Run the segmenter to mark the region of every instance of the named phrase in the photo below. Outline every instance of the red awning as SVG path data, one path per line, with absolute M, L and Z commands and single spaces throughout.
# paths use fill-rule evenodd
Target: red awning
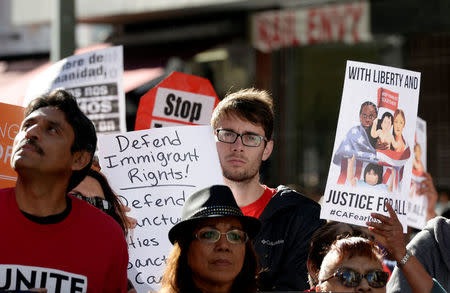
M 0 102 L 22 106 L 25 95 L 29 84 L 34 77 L 41 73 L 51 65 L 51 63 L 40 60 L 26 60 L 22 61 L 6 61 L 0 62 Z M 125 93 L 130 91 L 149 81 L 150 81 L 164 74 L 164 69 L 161 67 L 156 67 L 154 68 L 144 68 L 129 70 L 124 70 L 123 79 L 123 86 Z M 109 46 L 107 43 L 80 49 L 76 51 L 76 54 L 86 53 L 86 52 L 107 47 Z
M 39 60 L 29 60 L 25 61 L 20 61 L 2 62 L 2 70 L 0 70 L 0 102 L 11 104 L 22 106 L 26 91 L 29 84 L 33 78 L 50 66 L 50 62 L 44 63 Z M 26 71 L 26 67 L 29 66 L 32 68 L 34 64 L 34 69 Z M 8 67 L 12 67 L 9 71 Z

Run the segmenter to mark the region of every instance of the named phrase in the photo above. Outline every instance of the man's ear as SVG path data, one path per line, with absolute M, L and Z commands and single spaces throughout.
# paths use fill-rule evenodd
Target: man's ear
M 272 152 L 274 143 L 273 140 L 268 140 L 270 141 L 267 141 L 265 146 L 262 158 L 262 161 L 266 161 L 270 156 Z
M 91 153 L 85 150 L 81 150 L 83 151 L 78 151 L 74 153 L 73 157 L 72 168 L 73 171 L 78 171 L 82 169 L 87 166 L 91 159 Z

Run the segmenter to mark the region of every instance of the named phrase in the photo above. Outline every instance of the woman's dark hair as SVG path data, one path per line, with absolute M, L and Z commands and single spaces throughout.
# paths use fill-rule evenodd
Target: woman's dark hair
M 192 225 L 186 229 L 186 235 L 191 235 L 191 237 L 177 239 L 166 263 L 166 268 L 163 276 L 162 283 L 161 293 L 171 293 L 200 292 L 198 288 L 194 285 L 192 271 L 188 264 L 188 252 L 190 245 L 194 239 L 193 234 L 196 226 Z M 256 292 L 257 288 L 257 275 L 259 271 L 259 267 L 255 250 L 251 241 L 247 241 L 246 244 L 244 263 L 242 269 L 234 281 L 231 291 L 233 293 L 245 293 Z
M 391 120 L 391 124 L 393 124 L 393 115 L 389 112 L 384 112 L 382 116 L 377 123 L 377 129 L 381 129 L 381 125 L 385 117 L 387 117 Z
M 330 251 L 336 251 L 340 258 L 339 262 L 345 257 L 351 258 L 355 256 L 366 256 L 372 259 L 381 260 L 383 255 L 378 245 L 373 241 L 363 237 L 355 236 L 345 238 L 336 240 L 330 247 Z
M 377 164 L 371 163 L 369 163 L 365 168 L 363 178 L 365 182 L 366 174 L 373 170 L 374 172 L 378 177 L 377 185 L 382 183 L 383 170 L 383 166 Z
M 311 287 L 317 284 L 318 281 L 314 275 L 318 275 L 322 262 L 330 247 L 336 240 L 352 236 L 357 236 L 371 239 L 373 238 L 359 227 L 341 222 L 330 221 L 316 230 L 312 236 L 308 256 L 308 281 Z
M 97 142 L 97 138 L 94 125 L 79 108 L 75 98 L 68 92 L 61 89 L 52 91 L 50 94 L 43 95 L 31 101 L 27 107 L 26 107 L 24 115 L 26 117 L 38 109 L 46 107 L 55 107 L 64 113 L 67 121 L 71 126 L 74 132 L 74 142 L 71 148 L 71 152 L 74 153 L 78 151 L 88 151 L 91 156 L 91 160 L 83 169 L 73 172 L 68 184 L 67 191 L 70 191 L 82 181 L 90 168 L 92 163 L 92 158 L 96 149 Z
M 324 258 L 322 265 L 320 269 L 319 279 L 323 279 L 324 276 L 331 276 L 334 272 L 334 264 L 338 264 L 342 262 L 342 260 L 346 258 L 350 259 L 353 257 L 358 256 L 367 257 L 368 259 L 375 260 L 382 266 L 382 253 L 379 247 L 375 242 L 362 237 L 356 237 L 352 236 L 352 237 L 345 238 L 336 240 L 330 247 L 329 251 Z
M 121 227 L 126 236 L 128 232 L 126 217 L 124 212 L 122 211 L 121 206 L 122 205 L 118 196 L 114 192 L 110 186 L 106 177 L 101 173 L 92 169 L 88 170 L 88 171 L 86 176 L 90 176 L 98 181 L 101 187 L 105 197 L 105 200 L 109 202 L 112 206 L 112 208 L 108 210 L 107 214 L 111 216 Z

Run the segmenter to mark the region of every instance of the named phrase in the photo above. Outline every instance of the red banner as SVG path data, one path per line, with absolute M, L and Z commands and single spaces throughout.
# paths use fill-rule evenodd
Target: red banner
M 399 94 L 383 88 L 379 88 L 378 91 L 378 108 L 384 107 L 385 108 L 390 109 L 395 112 L 398 108 Z
M 316 6 L 312 5 L 304 8 L 290 9 L 260 12 L 252 15 L 252 43 L 254 47 L 264 52 L 270 52 L 279 48 L 295 46 L 302 46 L 314 44 L 336 42 L 355 43 L 372 40 L 370 29 L 370 9 L 368 1 L 352 1 L 343 3 Z

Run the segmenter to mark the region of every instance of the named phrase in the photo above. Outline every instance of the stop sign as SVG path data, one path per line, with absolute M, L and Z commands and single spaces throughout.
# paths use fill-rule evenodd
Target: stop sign
M 190 125 L 209 124 L 212 113 L 219 101 L 215 92 L 209 80 L 204 78 L 188 74 L 177 72 L 173 72 L 165 79 L 145 94 L 140 100 L 136 117 L 135 130 L 139 130 L 158 127 L 181 125 Z

